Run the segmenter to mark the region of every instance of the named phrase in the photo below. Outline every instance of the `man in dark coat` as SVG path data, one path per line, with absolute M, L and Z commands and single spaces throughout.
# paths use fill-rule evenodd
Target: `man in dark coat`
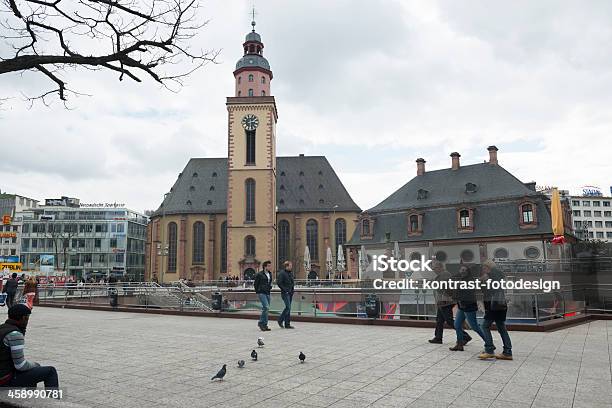
M 265 261 L 263 264 L 263 269 L 255 275 L 254 288 L 262 305 L 262 309 L 258 325 L 261 331 L 270 331 L 268 324 L 268 314 L 270 303 L 270 294 L 272 287 L 272 274 L 270 270 L 271 266 L 271 261 Z
M 294 278 L 292 272 L 292 263 L 289 261 L 285 261 L 283 265 L 283 269 L 280 270 L 277 276 L 277 284 L 281 291 L 281 297 L 284 303 L 285 307 L 278 319 L 278 323 L 281 328 L 291 329 L 295 328 L 290 323 L 290 316 L 292 299 L 294 292 Z
M 15 304 L 15 298 L 18 287 L 17 273 L 12 273 L 10 280 L 9 278 L 3 288 L 3 292 L 7 294 L 6 303 L 7 308 L 9 308 Z

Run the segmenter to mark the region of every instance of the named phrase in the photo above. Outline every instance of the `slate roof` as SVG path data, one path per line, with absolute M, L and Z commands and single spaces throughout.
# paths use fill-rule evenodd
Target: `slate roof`
M 507 197 L 520 197 L 540 194 L 528 188 L 519 180 L 501 166 L 487 163 L 462 166 L 458 170 L 446 169 L 427 171 L 424 175 L 415 177 L 384 200 L 367 212 L 373 213 L 416 208 L 423 208 L 440 205 L 445 205 L 461 203 L 471 203 L 490 200 L 496 200 Z M 466 183 L 474 183 L 477 187 L 476 193 L 465 193 Z M 427 190 L 427 199 L 418 199 L 418 189 Z
M 506 170 L 498 165 L 483 163 L 461 167 L 457 170 L 447 169 L 430 171 L 421 176 L 415 177 L 376 206 L 367 211 L 375 219 L 373 239 L 361 240 L 359 227 L 347 244 L 354 245 L 384 243 L 388 232 L 390 241 L 406 242 L 463 239 L 552 234 L 550 213 L 546 205 L 547 197 L 532 190 Z M 519 214 L 518 205 L 525 196 L 535 202 L 537 207 L 537 228 L 519 229 Z M 457 228 L 456 210 L 464 205 L 474 208 L 474 232 L 458 233 Z M 422 235 L 409 236 L 407 213 L 411 209 L 416 209 L 423 213 Z M 466 193 L 466 186 L 469 182 L 477 186 L 474 192 Z
M 336 204 L 335 211 L 361 211 L 350 196 L 325 156 L 292 156 L 290 157 L 277 157 L 277 205 L 280 212 L 333 211 Z M 172 187 L 170 193 L 153 215 L 172 214 L 201 213 L 205 214 L 226 213 L 227 207 L 227 158 L 191 158 Z

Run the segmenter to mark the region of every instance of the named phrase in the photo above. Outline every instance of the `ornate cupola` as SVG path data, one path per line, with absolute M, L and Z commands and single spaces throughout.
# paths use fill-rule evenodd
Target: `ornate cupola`
M 260 35 L 255 30 L 255 21 L 251 21 L 252 31 L 246 35 L 245 42 L 243 43 L 244 55 L 237 63 L 234 73 L 235 81 L 235 97 L 241 97 L 270 96 L 270 82 L 273 77 L 269 63 L 263 55 L 264 44 L 262 43 Z

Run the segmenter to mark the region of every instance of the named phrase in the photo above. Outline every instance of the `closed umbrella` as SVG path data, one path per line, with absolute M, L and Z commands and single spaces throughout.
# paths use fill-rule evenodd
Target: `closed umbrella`
M 368 261 L 366 252 L 365 247 L 363 244 L 360 249 L 359 256 L 359 266 L 360 266 L 359 270 L 360 274 L 359 279 L 362 279 L 363 274 L 366 270 L 368 265 Z
M 326 268 L 328 276 L 329 277 L 331 278 L 333 271 L 333 258 L 332 251 L 330 247 L 327 247 L 326 256 Z
M 311 269 L 311 261 L 310 254 L 308 246 L 305 246 L 304 258 L 303 263 L 304 261 L 304 268 L 307 276 Z
M 337 256 L 337 262 L 336 269 L 341 273 L 341 277 L 346 268 L 346 263 L 343 250 L 342 245 L 338 245 Z
M 399 244 L 396 240 L 394 244 L 393 257 L 398 260 L 401 259 L 401 254 Z
M 561 244 L 564 243 L 564 233 L 563 212 L 559 192 L 557 188 L 554 188 L 552 193 L 551 202 L 551 208 L 552 228 L 554 237 L 553 239 L 553 243 Z

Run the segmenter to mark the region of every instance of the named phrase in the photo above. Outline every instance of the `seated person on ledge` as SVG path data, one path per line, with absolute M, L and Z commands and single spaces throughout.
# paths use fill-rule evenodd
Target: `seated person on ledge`
M 58 389 L 58 377 L 56 369 L 51 366 L 41 366 L 37 363 L 26 361 L 24 353 L 25 343 L 24 338 L 31 310 L 23 304 L 17 304 L 9 308 L 8 313 L 8 319 L 4 324 L 0 325 L 0 386 L 5 387 L 27 387 L 36 388 L 39 382 L 44 382 L 45 389 Z

